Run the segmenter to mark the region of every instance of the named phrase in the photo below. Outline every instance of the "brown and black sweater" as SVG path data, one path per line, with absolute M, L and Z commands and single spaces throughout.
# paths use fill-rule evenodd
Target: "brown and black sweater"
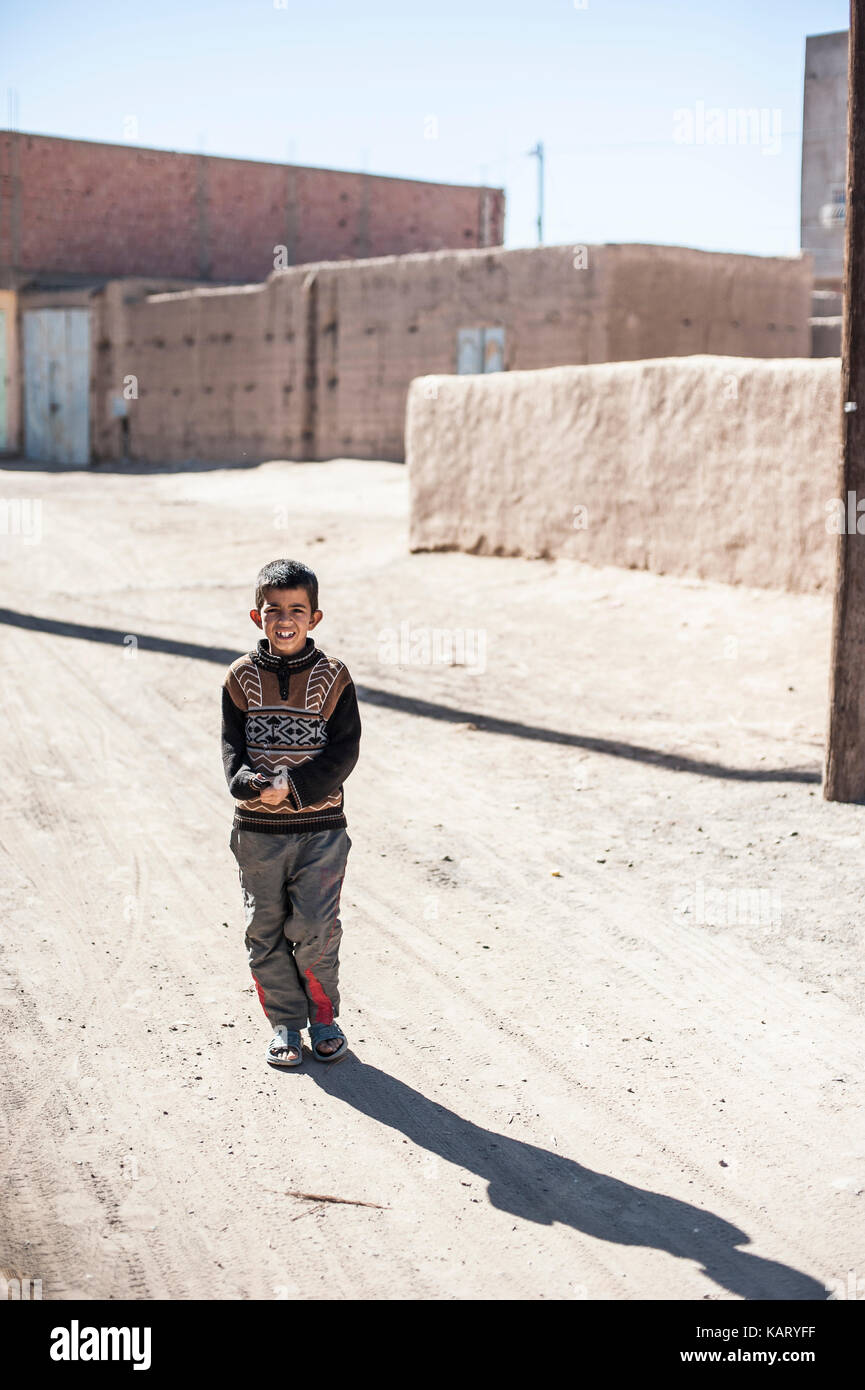
M 312 832 L 346 826 L 342 784 L 358 761 L 361 726 L 355 688 L 346 666 L 322 653 L 308 636 L 304 650 L 294 657 L 274 656 L 266 639 L 259 641 L 257 649 L 235 660 L 227 671 L 222 692 L 222 756 L 229 789 L 237 801 L 233 825 L 239 829 L 276 833 Z M 265 785 L 282 771 L 287 777 L 288 797 L 276 806 L 267 806 L 258 795 Z

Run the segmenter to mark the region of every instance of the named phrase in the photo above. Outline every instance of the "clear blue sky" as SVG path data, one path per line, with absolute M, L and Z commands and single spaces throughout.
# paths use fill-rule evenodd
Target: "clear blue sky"
M 10 125 L 10 89 L 17 93 L 17 128 L 45 134 L 347 169 L 459 183 L 485 182 L 505 188 L 508 197 L 507 246 L 535 244 L 536 162 L 526 154 L 540 138 L 546 149 L 546 242 L 651 241 L 762 254 L 790 254 L 798 249 L 802 90 L 805 35 L 848 28 L 848 0 L 586 0 L 490 0 L 284 0 L 142 0 L 0 0 L 0 125 Z M 674 140 L 674 111 L 696 110 L 754 108 L 765 112 L 765 138 L 757 143 L 696 143 Z M 128 136 L 130 116 L 137 120 L 137 138 Z

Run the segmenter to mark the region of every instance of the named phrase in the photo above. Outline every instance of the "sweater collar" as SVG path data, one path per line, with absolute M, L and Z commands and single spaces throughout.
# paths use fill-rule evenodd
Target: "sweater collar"
M 251 660 L 261 668 L 274 672 L 288 673 L 304 669 L 318 659 L 322 654 L 316 647 L 311 637 L 307 637 L 304 649 L 294 656 L 276 655 L 271 652 L 266 637 L 258 641 L 256 650 L 250 653 Z

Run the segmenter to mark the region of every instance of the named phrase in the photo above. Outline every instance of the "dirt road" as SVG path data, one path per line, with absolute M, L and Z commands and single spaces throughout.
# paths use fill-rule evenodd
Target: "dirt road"
M 568 563 L 407 552 L 406 473 L 398 464 L 338 463 L 145 473 L 3 470 L 2 498 L 37 500 L 40 533 L 1 535 L 4 676 L 3 921 L 0 985 L 4 1118 L 0 1265 L 43 1282 L 44 1298 L 641 1299 L 816 1299 L 865 1281 L 865 1129 L 862 1110 L 863 808 L 825 804 L 818 782 L 825 717 L 829 603 Z M 225 665 L 257 636 L 247 616 L 256 569 L 283 554 L 316 568 L 324 613 L 317 645 L 346 661 L 361 694 L 362 757 L 345 790 L 352 847 L 342 898 L 341 1015 L 353 1056 L 278 1074 L 263 1061 L 269 1034 L 247 973 L 236 870 L 228 846 L 232 806 L 218 756 L 218 696 Z M 465 636 L 470 662 L 388 660 L 387 628 L 405 657 L 432 628 Z

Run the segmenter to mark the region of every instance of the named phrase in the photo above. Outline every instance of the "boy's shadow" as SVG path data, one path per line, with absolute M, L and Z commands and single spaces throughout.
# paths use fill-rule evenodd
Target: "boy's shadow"
M 353 1054 L 329 1068 L 306 1057 L 304 1069 L 324 1091 L 381 1123 L 401 1132 L 415 1144 L 487 1180 L 490 1204 L 523 1219 L 550 1226 L 556 1221 L 594 1237 L 622 1245 L 642 1246 L 662 1250 L 679 1258 L 697 1261 L 706 1275 L 728 1291 L 746 1300 L 826 1300 L 829 1291 L 817 1280 L 786 1265 L 747 1253 L 736 1247 L 749 1242 L 747 1234 L 713 1213 L 583 1167 L 576 1160 L 477 1126 L 373 1066 L 361 1062 Z

